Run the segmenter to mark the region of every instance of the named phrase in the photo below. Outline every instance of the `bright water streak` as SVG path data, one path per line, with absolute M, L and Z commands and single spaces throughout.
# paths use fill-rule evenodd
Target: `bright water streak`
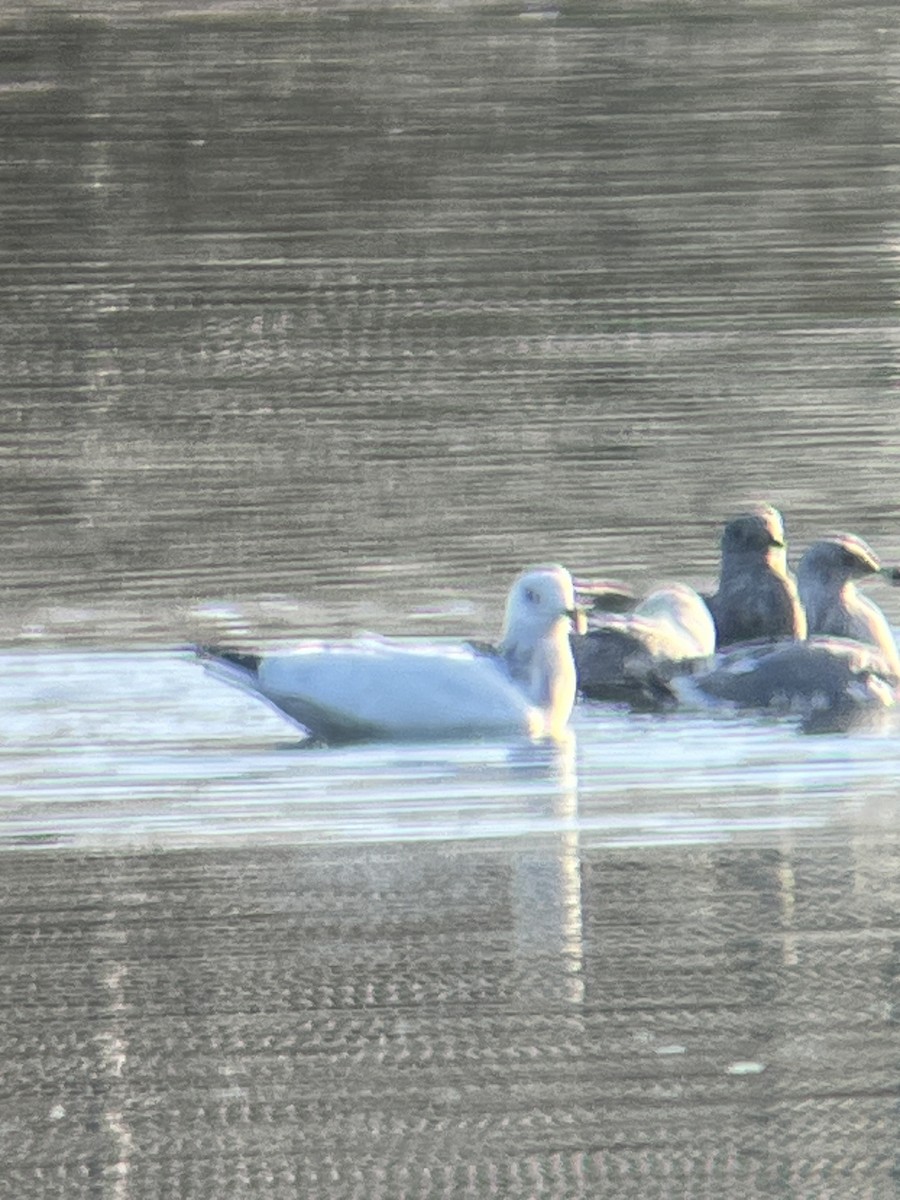
M 265 706 L 209 677 L 189 653 L 25 650 L 0 658 L 0 705 L 5 713 L 0 778 L 4 791 L 2 846 L 36 844 L 89 847 L 194 846 L 229 842 L 353 842 L 379 840 L 506 838 L 576 832 L 588 843 L 613 846 L 722 841 L 750 833 L 760 836 L 856 819 L 892 795 L 900 757 L 900 742 L 893 728 L 878 736 L 803 738 L 792 724 L 698 713 L 643 718 L 584 703 L 575 712 L 572 744 L 553 748 L 491 742 L 306 748 L 301 733 Z

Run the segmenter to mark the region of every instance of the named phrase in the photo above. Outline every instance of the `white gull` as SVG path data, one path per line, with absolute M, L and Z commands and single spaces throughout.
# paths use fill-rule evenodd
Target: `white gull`
M 426 740 L 523 735 L 533 738 L 559 737 L 567 724 L 575 701 L 576 678 L 569 638 L 573 620 L 577 620 L 572 579 L 565 567 L 554 565 L 531 568 L 517 578 L 509 593 L 501 641 L 495 651 L 470 644 L 367 637 L 338 641 L 313 641 L 259 656 L 202 648 L 200 656 L 210 673 L 259 697 L 321 741 Z

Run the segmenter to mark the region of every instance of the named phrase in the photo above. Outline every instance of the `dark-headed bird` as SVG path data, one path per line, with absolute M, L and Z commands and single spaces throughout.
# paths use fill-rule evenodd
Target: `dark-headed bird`
M 814 542 L 803 555 L 798 567 L 799 592 L 807 614 L 810 639 L 740 647 L 719 654 L 710 670 L 695 677 L 688 686 L 713 699 L 727 702 L 737 708 L 799 717 L 806 732 L 838 732 L 878 724 L 886 711 L 896 705 L 900 683 L 900 656 L 887 619 L 877 605 L 857 589 L 856 581 L 882 574 L 897 584 L 900 574 L 896 568 L 883 567 L 869 545 L 853 535 L 834 534 Z
M 721 648 L 737 643 L 785 638 L 804 639 L 807 631 L 806 621 L 797 587 L 787 568 L 783 520 L 778 510 L 769 505 L 760 505 L 726 522 L 721 541 L 721 563 L 717 592 L 705 598 L 716 625 L 717 646 Z

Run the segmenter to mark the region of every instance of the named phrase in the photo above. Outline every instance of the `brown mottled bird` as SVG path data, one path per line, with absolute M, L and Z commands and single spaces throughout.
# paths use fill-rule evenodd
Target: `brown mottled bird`
M 813 733 L 844 732 L 876 723 L 896 704 L 898 678 L 885 657 L 874 646 L 846 638 L 816 637 L 805 641 L 782 641 L 760 645 L 746 645 L 719 653 L 711 670 L 692 677 L 686 686 L 711 700 L 725 702 L 733 708 L 799 718 L 803 731 Z
M 877 576 L 886 576 L 896 584 L 898 573 L 895 568 L 883 567 L 878 557 L 863 540 L 853 535 L 839 533 L 828 536 L 813 543 L 804 553 L 798 566 L 798 582 L 801 598 L 806 611 L 810 635 L 826 635 L 853 640 L 876 647 L 895 674 L 900 676 L 900 658 L 895 640 L 882 610 L 858 590 L 856 581 Z
M 871 724 L 897 703 L 900 680 L 900 657 L 890 626 L 880 608 L 857 590 L 856 580 L 883 574 L 895 585 L 900 579 L 897 568 L 883 567 L 869 545 L 851 534 L 834 534 L 814 542 L 805 552 L 798 567 L 798 586 L 808 619 L 809 639 L 740 647 L 720 653 L 710 669 L 692 678 L 690 685 L 711 699 L 727 702 L 737 708 L 798 716 L 806 732 L 839 732 Z
M 657 711 L 672 707 L 678 699 L 671 683 L 674 677 L 705 662 L 714 652 L 715 630 L 709 611 L 700 596 L 690 588 L 680 584 L 672 584 L 652 592 L 628 614 L 608 614 L 583 635 L 571 635 L 579 689 L 586 698 L 628 704 L 637 711 Z
M 779 511 L 770 505 L 760 505 L 729 520 L 725 526 L 721 542 L 721 563 L 718 588 L 715 594 L 705 598 L 715 623 L 717 646 L 722 647 L 744 642 L 785 638 L 803 640 L 807 631 L 806 619 L 795 582 L 787 570 L 783 522 Z

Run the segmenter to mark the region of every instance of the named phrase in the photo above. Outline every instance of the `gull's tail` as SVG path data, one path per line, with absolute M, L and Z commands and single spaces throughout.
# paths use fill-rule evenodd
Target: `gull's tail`
M 209 675 L 255 696 L 260 696 L 258 674 L 262 656 L 254 653 L 205 645 L 195 645 L 192 649 L 197 659 Z
M 203 645 L 198 645 L 193 648 L 198 659 L 206 666 L 220 664 L 238 668 L 250 675 L 256 676 L 261 659 L 260 655 L 242 651 Z

